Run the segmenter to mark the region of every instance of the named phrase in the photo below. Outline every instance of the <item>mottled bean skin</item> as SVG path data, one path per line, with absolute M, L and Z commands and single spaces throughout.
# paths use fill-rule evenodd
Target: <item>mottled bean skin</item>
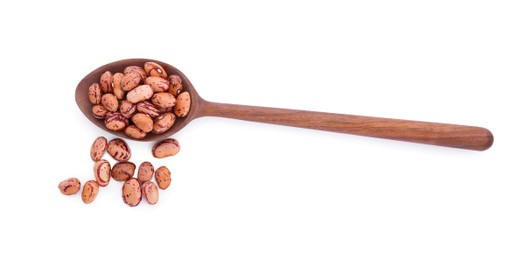
M 171 182 L 171 173 L 167 167 L 165 166 L 160 166 L 155 172 L 155 178 L 157 183 L 160 189 L 161 188 L 163 190 L 167 189 L 170 186 Z
M 149 76 L 154 76 L 164 78 L 166 79 L 167 78 L 167 74 L 164 68 L 160 65 L 154 62 L 146 62 L 144 65 L 144 70 L 147 74 Z
M 177 101 L 176 97 L 169 93 L 163 92 L 159 93 L 156 93 L 152 96 L 151 100 L 153 104 L 162 108 L 170 108 L 175 106 Z
M 97 182 L 93 180 L 89 180 L 84 184 L 82 194 L 82 200 L 85 204 L 89 204 L 93 202 L 98 194 L 99 190 L 99 186 Z
M 141 187 L 142 191 L 142 192 L 147 202 L 151 205 L 153 205 L 157 203 L 159 198 L 158 189 L 156 185 L 153 182 L 150 181 L 143 183 Z
M 118 112 L 108 112 L 105 116 L 105 120 L 104 122 L 106 127 L 111 130 L 116 131 L 122 130 L 126 127 L 128 126 L 128 120 Z
M 154 174 L 154 166 L 149 162 L 146 161 L 142 163 L 141 164 L 138 169 L 138 180 L 142 183 L 151 180 Z
M 137 104 L 137 111 L 144 113 L 148 115 L 153 118 L 155 118 L 159 116 L 160 114 L 160 112 L 158 108 L 153 104 L 148 101 L 143 101 L 138 103 Z
M 75 194 L 80 190 L 81 184 L 78 178 L 69 178 L 64 180 L 59 183 L 58 187 L 61 193 L 65 195 L 71 195 Z
M 124 202 L 128 205 L 132 207 L 136 206 L 139 204 L 142 199 L 142 194 L 140 182 L 135 178 L 132 178 L 125 182 L 122 188 L 122 197 Z
M 177 97 L 177 95 L 181 92 L 182 88 L 182 79 L 177 75 L 172 75 L 168 77 L 169 83 L 168 93 L 169 93 Z
M 116 112 L 118 109 L 119 104 L 118 99 L 115 95 L 111 93 L 107 93 L 102 96 L 101 103 L 108 111 L 112 112 Z
M 107 151 L 115 160 L 122 162 L 127 161 L 130 159 L 131 155 L 131 151 L 129 147 L 126 142 L 122 139 L 118 138 L 116 138 L 108 142 Z
M 93 168 L 94 174 L 95 179 L 99 186 L 100 186 L 104 187 L 108 185 L 111 177 L 110 174 L 111 168 L 110 163 L 106 160 L 99 160 L 101 161 L 96 161 Z
M 127 93 L 126 97 L 129 102 L 133 103 L 137 103 L 146 100 L 150 99 L 153 95 L 153 89 L 148 85 L 140 85 Z
M 90 154 L 92 160 L 96 162 L 97 161 L 101 160 L 107 148 L 107 140 L 105 137 L 101 136 L 94 141 L 91 147 Z
M 113 75 L 112 82 L 113 92 L 115 96 L 119 99 L 123 99 L 124 97 L 126 92 L 122 89 L 121 83 L 123 78 L 125 75 L 122 73 L 118 72 Z
M 104 119 L 105 117 L 109 112 L 103 105 L 98 104 L 93 106 L 92 111 L 93 116 L 98 119 Z
M 190 95 L 186 90 L 178 95 L 175 107 L 174 108 L 174 112 L 177 117 L 185 117 L 188 113 L 190 109 L 191 102 Z
M 126 181 L 132 178 L 134 174 L 136 167 L 135 163 L 129 162 L 118 162 L 112 167 L 111 172 L 111 176 L 114 180 L 119 181 Z
M 139 85 L 142 80 L 142 76 L 138 73 L 134 72 L 130 72 L 130 73 L 125 74 L 121 81 L 121 86 L 122 90 L 127 91 L 129 91 L 135 88 Z
M 147 133 L 152 131 L 154 123 L 151 117 L 150 118 L 147 114 L 141 113 L 136 113 L 131 119 L 132 122 L 141 130 Z
M 89 85 L 88 93 L 89 101 L 93 104 L 95 105 L 100 104 L 103 93 L 101 92 L 103 92 L 100 85 L 101 84 L 95 83 L 90 86 Z
M 173 113 L 169 112 L 161 115 L 154 120 L 154 123 L 152 132 L 156 134 L 161 134 L 165 132 L 171 128 L 174 124 L 175 123 L 176 117 Z
M 155 93 L 162 92 L 164 92 L 168 90 L 170 84 L 168 80 L 163 78 L 150 76 L 151 77 L 146 78 L 145 83 L 145 84 L 150 85 Z
M 147 75 L 143 68 L 139 66 L 129 66 L 124 69 L 124 74 L 128 74 L 129 73 L 134 72 L 138 73 L 141 77 L 142 80 L 145 80 L 147 77 Z
M 180 150 L 180 146 L 178 141 L 170 138 L 171 139 L 166 139 L 156 144 L 152 149 L 152 155 L 156 158 L 165 158 L 167 157 L 176 155 Z
M 106 93 L 111 93 L 112 91 L 112 80 L 113 74 L 109 71 L 107 71 L 103 73 L 100 78 L 100 84 L 103 92 Z
M 126 126 L 125 133 L 126 135 L 133 138 L 138 139 L 142 139 L 146 137 L 147 133 L 143 131 L 136 126 L 135 125 L 131 125 L 127 127 Z
M 126 118 L 131 118 L 135 113 L 137 109 L 136 110 L 136 105 L 126 100 L 125 100 L 120 104 L 119 109 L 119 110 L 122 116 L 123 116 Z

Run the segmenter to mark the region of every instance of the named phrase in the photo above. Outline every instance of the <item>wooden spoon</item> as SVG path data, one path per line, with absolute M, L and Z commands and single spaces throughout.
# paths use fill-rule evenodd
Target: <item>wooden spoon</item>
M 191 99 L 191 106 L 189 114 L 184 118 L 178 118 L 172 128 L 166 132 L 158 135 L 150 133 L 143 139 L 137 141 L 154 141 L 166 138 L 174 134 L 196 118 L 204 116 L 213 116 L 282 125 L 314 129 L 403 141 L 466 149 L 482 151 L 487 149 L 493 144 L 493 135 L 489 130 L 479 127 L 425 122 L 351 115 L 273 108 L 239 105 L 210 102 L 202 99 L 186 76 L 176 68 L 164 62 L 147 59 L 128 59 L 114 62 L 104 65 L 96 69 L 83 78 L 77 86 L 75 96 L 77 104 L 84 115 L 97 126 L 115 135 L 128 139 L 137 140 L 129 137 L 122 131 L 112 131 L 106 128 L 103 120 L 97 119 L 92 115 L 92 105 L 88 99 L 88 89 L 91 84 L 99 81 L 100 75 L 106 71 L 117 72 L 122 72 L 125 67 L 132 65 L 142 66 L 147 61 L 153 61 L 163 66 L 169 75 L 176 74 L 182 78 L 183 91 L 189 91 Z

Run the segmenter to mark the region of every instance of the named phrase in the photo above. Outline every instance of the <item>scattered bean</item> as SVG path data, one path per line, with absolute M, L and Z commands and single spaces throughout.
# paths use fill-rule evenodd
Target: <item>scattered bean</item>
M 69 178 L 64 180 L 59 183 L 58 187 L 61 193 L 65 195 L 72 195 L 77 193 L 80 189 L 81 185 L 79 179 L 75 178 Z

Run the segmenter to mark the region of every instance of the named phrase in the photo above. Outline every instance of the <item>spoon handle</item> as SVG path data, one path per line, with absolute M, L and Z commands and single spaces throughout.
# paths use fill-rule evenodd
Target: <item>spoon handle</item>
M 487 149 L 493 144 L 493 134 L 487 129 L 479 127 L 449 124 L 383 118 L 341 114 L 285 109 L 240 105 L 228 104 L 204 101 L 201 116 L 213 116 L 297 127 L 322 130 L 357 135 L 380 138 L 458 148 L 482 151 Z

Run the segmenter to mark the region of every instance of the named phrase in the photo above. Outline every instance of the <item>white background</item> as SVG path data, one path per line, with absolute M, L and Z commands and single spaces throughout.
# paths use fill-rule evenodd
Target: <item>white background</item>
M 0 259 L 93 259 L 97 257 L 123 259 L 532 259 L 532 179 L 530 162 L 531 126 L 530 88 L 532 80 L 532 7 L 529 1 L 326 1 L 191 1 L 187 3 L 176 1 L 85 1 L 3 1 L 0 5 L 2 98 L 1 107 L 2 162 L 0 196 Z M 102 189 L 93 205 L 82 204 L 79 194 L 68 198 L 60 194 L 56 185 L 63 179 L 76 176 L 83 182 L 93 178 L 89 149 L 96 136 L 113 136 L 90 124 L 79 111 L 74 100 L 74 90 L 80 79 L 98 66 L 115 60 L 139 57 L 157 59 L 173 64 L 187 75 L 203 98 L 213 101 L 473 125 L 489 128 L 495 135 L 495 145 L 486 153 L 414 144 L 216 118 L 200 118 L 175 135 L 183 149 L 176 157 L 156 161 L 149 155 L 153 143 L 130 142 L 133 163 L 151 160 L 156 167 L 166 165 L 172 171 L 173 185 L 161 193 L 158 205 L 130 208 L 122 202 L 119 182 Z

